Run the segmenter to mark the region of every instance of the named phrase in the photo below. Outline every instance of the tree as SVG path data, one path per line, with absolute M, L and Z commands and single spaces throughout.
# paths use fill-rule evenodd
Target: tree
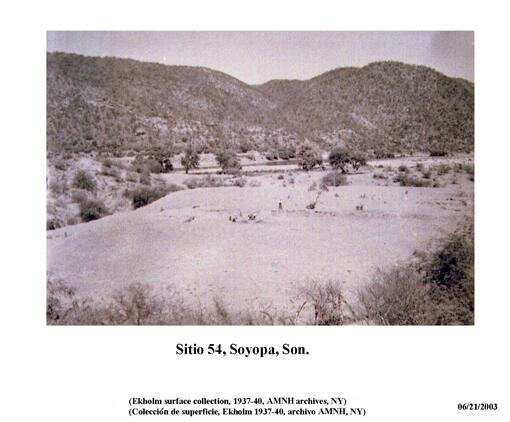
M 367 161 L 366 157 L 363 153 L 359 152 L 354 152 L 350 157 L 350 162 L 356 172 L 360 168 L 358 167 L 366 165 L 366 161 Z
M 302 145 L 299 150 L 297 154 L 298 164 L 303 170 L 308 171 L 318 165 L 321 165 L 323 161 L 320 152 L 309 143 L 307 142 Z
M 173 170 L 173 166 L 171 160 L 173 154 L 171 150 L 168 148 L 155 147 L 153 151 L 153 155 L 154 159 L 158 162 L 160 166 L 160 170 L 157 172 L 167 173 Z M 150 170 L 153 172 L 155 171 Z
M 336 169 L 336 170 L 340 169 L 344 173 L 346 172 L 345 167 L 350 161 L 350 153 L 346 148 L 338 147 L 331 151 L 329 155 L 328 160 L 332 168 Z
M 216 160 L 224 172 L 240 171 L 242 167 L 236 154 L 226 150 L 223 150 L 216 153 Z
M 195 169 L 199 167 L 200 157 L 198 153 L 190 146 L 186 146 L 184 156 L 181 157 L 181 164 L 185 169 L 186 175 L 190 169 Z

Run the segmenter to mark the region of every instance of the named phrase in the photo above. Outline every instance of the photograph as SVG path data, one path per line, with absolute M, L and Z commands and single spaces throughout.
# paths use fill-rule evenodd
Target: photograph
M 6 4 L 4 16 L 2 81 L 5 255 L 2 298 L 2 418 L 10 422 L 87 422 L 251 420 L 402 422 L 508 422 L 508 289 L 506 240 L 508 236 L 508 94 L 507 13 L 497 4 L 434 0 L 418 4 L 401 0 L 354 2 L 292 0 L 153 2 L 91 0 L 85 4 L 53 0 Z
M 285 325 L 393 325 L 400 326 L 475 325 L 474 228 L 475 157 L 474 104 L 474 31 L 46 31 L 46 325 Z

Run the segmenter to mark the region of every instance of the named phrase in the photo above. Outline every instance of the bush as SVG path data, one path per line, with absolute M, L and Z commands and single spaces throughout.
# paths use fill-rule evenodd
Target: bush
M 274 324 L 275 319 L 265 309 L 257 312 L 243 312 L 235 313 L 228 310 L 217 297 L 214 301 L 214 309 L 205 311 L 202 307 L 192 308 L 184 303 L 184 299 L 170 288 L 157 292 L 149 285 L 142 283 L 133 283 L 120 289 L 114 294 L 99 301 L 90 298 L 76 299 L 76 289 L 61 282 L 53 282 L 48 279 L 47 294 L 47 311 L 46 316 L 48 325 L 261 325 Z M 283 323 L 293 323 L 293 318 L 280 318 Z
M 244 177 L 234 178 L 232 185 L 237 187 L 241 187 L 241 188 L 245 186 L 247 182 L 245 178 Z
M 332 150 L 328 156 L 328 160 L 332 168 L 337 170 L 341 170 L 343 174 L 347 171 L 345 169 L 350 160 L 350 155 L 349 151 L 345 148 L 338 147 Z
M 429 149 L 429 155 L 432 157 L 444 157 L 448 155 L 448 152 L 444 149 L 440 147 L 435 147 L 437 148 L 433 148 Z
M 449 172 L 451 169 L 451 167 L 449 165 L 442 163 L 438 165 L 436 169 L 438 175 L 443 175 L 449 173 Z
M 102 201 L 98 200 L 88 200 L 81 203 L 80 206 L 80 216 L 83 222 L 87 222 L 99 219 L 106 215 L 107 215 L 108 211 L 106 207 Z
M 270 161 L 279 159 L 278 158 L 278 153 L 274 151 L 267 151 L 265 154 L 265 158 Z
M 351 154 L 350 158 L 350 162 L 353 167 L 353 168 L 357 172 L 360 166 L 365 166 L 367 161 L 367 159 L 366 155 L 360 152 L 355 152 Z
M 430 179 L 431 175 L 431 170 L 427 169 L 429 170 L 424 170 L 422 173 L 423 178 L 428 179 Z
M 475 176 L 474 175 L 474 165 L 470 164 L 466 164 L 462 166 L 463 169 L 467 174 Z
M 323 286 L 316 282 L 313 282 L 306 286 L 300 288 L 300 296 L 304 297 L 305 301 L 313 306 L 314 310 L 314 325 L 342 325 L 346 320 L 344 309 L 345 302 L 340 284 L 337 282 L 330 281 Z
M 398 170 L 401 172 L 405 172 L 406 174 L 409 170 L 407 166 L 405 165 L 400 165 L 398 168 Z
M 153 158 L 148 158 L 150 159 L 145 160 L 145 168 L 151 173 L 163 173 L 163 166 L 160 162 Z
M 204 177 L 196 177 L 187 179 L 182 183 L 190 189 L 198 188 L 213 187 L 217 187 L 228 186 L 221 178 L 212 176 L 208 175 Z
M 372 325 L 431 325 L 434 321 L 434 315 L 431 302 L 424 300 L 429 290 L 423 284 L 416 266 L 410 265 L 402 267 L 398 267 L 387 272 L 377 271 L 373 281 L 359 289 L 357 293 L 357 304 L 353 311 L 356 318 Z
M 193 150 L 191 146 L 187 146 L 185 150 L 184 156 L 181 157 L 181 165 L 185 168 L 185 172 L 187 175 L 190 169 L 195 169 L 199 167 L 200 157 L 198 153 L 194 150 Z
M 183 186 L 175 184 L 165 185 L 165 190 L 169 193 L 180 191 L 185 189 Z
M 320 152 L 315 149 L 310 143 L 304 143 L 300 148 L 297 154 L 297 158 L 298 164 L 303 170 L 308 171 L 312 169 L 316 166 L 321 165 L 323 161 Z
M 416 178 L 415 178 L 404 173 L 397 175 L 393 180 L 398 183 L 402 186 L 424 187 L 429 187 L 430 185 L 430 181 L 426 181 Z
M 67 169 L 67 164 L 65 160 L 61 159 L 57 161 L 55 165 L 55 168 L 59 170 L 64 171 Z
M 76 203 L 80 204 L 85 202 L 88 200 L 88 196 L 87 193 L 81 190 L 77 190 L 72 192 L 71 199 L 74 203 Z
M 49 184 L 50 191 L 55 195 L 59 195 L 66 192 L 67 188 L 65 181 L 61 183 L 55 180 L 51 180 Z
M 338 172 L 329 172 L 328 174 L 324 176 L 321 180 L 321 184 L 327 186 L 332 186 L 336 187 L 341 186 L 348 185 L 347 177 L 344 175 Z
M 94 191 L 96 187 L 96 182 L 87 172 L 83 170 L 80 170 L 75 173 L 75 175 L 73 179 L 73 187 L 90 191 Z
M 356 305 L 352 310 L 355 319 L 369 324 L 388 325 L 474 325 L 474 223 L 469 222 L 449 236 L 438 249 L 429 254 L 415 254 L 419 261 L 406 265 L 397 267 L 386 272 L 378 271 L 373 281 L 359 290 Z
M 116 169 L 114 168 L 110 165 L 105 165 L 105 163 L 103 163 L 101 174 L 108 177 L 112 177 L 116 179 L 118 179 L 120 176 L 120 172 Z
M 440 249 L 433 253 L 426 269 L 426 283 L 431 287 L 430 296 L 437 308 L 435 324 L 459 324 L 470 325 L 474 324 L 474 224 L 470 222 L 449 236 Z
M 132 201 L 133 207 L 135 209 L 145 206 L 167 195 L 169 191 L 168 188 L 159 187 L 147 188 L 144 187 L 130 191 L 125 191 L 124 196 L 130 197 Z
M 139 179 L 139 183 L 142 184 L 147 185 L 151 185 L 151 175 L 149 171 L 147 170 L 145 170 L 140 174 Z
M 373 176 L 374 179 L 387 179 L 387 176 L 383 175 L 385 174 L 379 173 L 374 173 Z
M 229 151 L 224 150 L 217 153 L 215 158 L 218 163 L 224 172 L 230 171 L 235 170 L 241 171 L 242 167 L 238 158 L 235 154 Z
M 48 219 L 47 222 L 47 230 L 55 230 L 61 227 L 62 227 L 62 225 L 60 221 L 58 219 L 54 218 L 52 219 Z
M 390 159 L 395 158 L 395 156 L 393 152 L 382 150 L 376 150 L 374 153 L 375 158 L 378 159 Z

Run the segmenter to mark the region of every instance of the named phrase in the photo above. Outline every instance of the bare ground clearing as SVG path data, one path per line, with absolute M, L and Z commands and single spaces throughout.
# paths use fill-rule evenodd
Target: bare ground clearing
M 415 250 L 426 248 L 455 228 L 460 219 L 473 214 L 473 184 L 463 173 L 454 184 L 450 182 L 454 174 L 441 175 L 442 188 L 399 187 L 373 178 L 375 170 L 370 168 L 363 174 L 349 176 L 350 185 L 331 188 L 321 195 L 314 211 L 305 207 L 316 198 L 318 191 L 313 189 L 313 183 L 318 183 L 324 172 L 290 172 L 284 175 L 266 174 L 249 177 L 247 187 L 206 188 L 175 192 L 144 208 L 107 217 L 100 220 L 48 232 L 47 248 L 48 272 L 51 278 L 60 279 L 77 288 L 78 295 L 100 298 L 134 282 L 150 283 L 156 290 L 172 286 L 188 300 L 209 306 L 215 297 L 220 298 L 231 310 L 275 308 L 286 311 L 296 310 L 294 301 L 300 285 L 310 281 L 339 280 L 344 284 L 347 296 L 361 283 L 366 282 L 376 268 L 386 268 L 411 257 Z M 183 179 L 181 174 L 165 175 L 168 182 Z M 257 220 L 248 222 L 246 215 L 256 212 Z M 278 204 L 281 200 L 284 210 L 278 213 Z M 228 220 L 236 215 L 236 224 Z

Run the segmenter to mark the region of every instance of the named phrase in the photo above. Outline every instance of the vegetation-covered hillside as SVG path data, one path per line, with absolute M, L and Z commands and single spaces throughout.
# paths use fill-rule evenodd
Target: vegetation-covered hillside
M 168 66 L 125 59 L 90 57 L 61 53 L 47 53 L 47 143 L 49 151 L 75 151 L 106 150 L 119 152 L 129 150 L 138 151 L 160 146 L 177 154 L 191 140 L 201 153 L 226 147 L 237 150 L 277 151 L 289 143 L 297 144 L 309 139 L 326 150 L 339 144 L 367 151 L 427 151 L 431 148 L 450 151 L 472 150 L 474 134 L 474 87 L 470 82 L 445 76 L 429 68 L 393 62 L 373 63 L 362 68 L 339 68 L 305 81 L 271 81 L 261 85 L 251 86 L 220 72 L 198 67 Z

